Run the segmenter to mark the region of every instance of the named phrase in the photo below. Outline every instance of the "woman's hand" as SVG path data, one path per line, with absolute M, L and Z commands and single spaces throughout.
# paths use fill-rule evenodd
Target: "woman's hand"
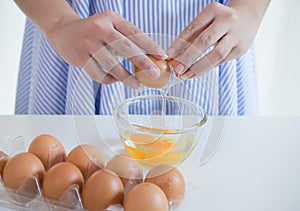
M 22 10 L 40 29 L 44 33 L 56 50 L 65 61 L 72 65 L 84 68 L 91 78 L 101 83 L 109 84 L 117 81 L 121 81 L 127 85 L 135 89 L 139 88 L 140 84 L 119 62 L 116 58 L 116 55 L 124 57 L 128 59 L 139 68 L 147 73 L 154 79 L 159 77 L 160 71 L 150 59 L 144 53 L 151 54 L 157 57 L 165 58 L 166 52 L 140 30 L 117 14 L 111 11 L 106 11 L 95 15 L 86 19 L 81 19 L 70 6 L 67 1 L 57 0 L 15 0 L 16 3 Z
M 109 84 L 118 81 L 120 81 L 132 88 L 137 89 L 140 87 L 140 83 L 124 68 L 116 58 L 117 55 L 128 59 L 139 68 L 145 71 L 154 79 L 159 77 L 160 71 L 152 61 L 145 54 L 145 53 L 164 57 L 165 53 L 162 48 L 153 41 L 145 34 L 140 30 L 124 19 L 116 13 L 111 11 L 106 11 L 94 15 L 86 19 L 76 18 L 62 23 L 49 34 L 48 38 L 62 58 L 70 64 L 84 69 L 92 79 L 104 84 Z
M 184 30 L 167 51 L 168 55 L 176 60 L 174 67 L 176 72 L 184 79 L 189 79 L 201 76 L 212 68 L 232 59 L 239 57 L 245 53 L 249 48 L 255 36 L 260 24 L 261 18 L 258 18 L 250 12 L 247 6 L 234 8 L 217 3 L 212 3 L 205 8 Z M 212 50 L 199 60 L 196 60 L 211 47 L 213 47 Z

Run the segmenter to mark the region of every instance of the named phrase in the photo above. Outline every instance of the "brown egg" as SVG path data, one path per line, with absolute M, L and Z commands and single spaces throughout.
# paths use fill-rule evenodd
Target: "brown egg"
M 92 175 L 86 182 L 83 188 L 82 193 L 82 201 L 85 209 L 93 211 L 103 210 L 111 205 L 118 204 L 122 204 L 124 196 L 124 188 L 122 183 L 119 177 L 113 172 L 109 170 L 105 169 L 106 170 L 99 170 Z
M 104 159 L 102 155 L 99 150 L 95 147 L 91 145 L 85 144 L 81 145 L 79 145 L 72 150 L 68 155 L 66 159 L 66 161 L 72 163 L 78 167 L 82 173 L 84 177 L 85 181 L 86 180 L 95 172 L 100 169 L 104 168 Z
M 115 156 L 107 163 L 106 168 L 112 171 L 117 174 L 120 178 L 125 188 L 126 192 L 128 191 L 137 184 L 143 182 L 143 172 L 141 167 L 139 163 L 135 160 L 129 156 L 125 154 L 120 154 Z
M 146 70 L 140 70 L 138 67 L 134 66 L 134 70 L 136 78 L 143 84 L 148 87 L 153 88 L 161 88 L 165 86 L 168 82 L 170 78 L 170 68 L 167 61 L 163 60 L 159 60 L 150 55 L 147 55 L 156 65 L 160 70 L 161 72 L 160 77 L 157 79 L 153 79 L 146 74 L 145 71 Z
M 8 155 L 1 151 L 0 152 L 0 174 L 1 178 L 3 178 L 3 174 L 4 168 L 8 160 L 9 160 Z
M 28 150 L 28 152 L 29 152 L 35 155 L 41 160 L 45 167 L 46 171 L 51 168 L 51 167 L 57 163 L 65 161 L 66 155 L 65 149 L 64 148 L 62 144 L 54 137 L 50 135 L 46 134 L 44 134 L 37 136 L 31 143 Z
M 161 164 L 151 169 L 146 176 L 145 182 L 148 182 L 153 183 L 160 187 L 164 192 L 169 200 L 176 203 L 181 201 L 184 197 L 185 191 L 185 183 L 184 178 L 180 171 L 175 167 L 171 165 L 167 164 Z
M 168 211 L 168 202 L 166 197 L 163 191 L 157 186 L 151 183 L 141 183 L 137 185 L 131 190 L 130 190 L 124 202 L 124 211 Z
M 48 199 L 57 201 L 60 200 L 63 195 L 66 191 L 71 185 L 76 184 L 79 186 L 79 191 L 82 188 L 84 181 L 83 177 L 80 171 L 76 166 L 71 163 L 67 162 L 60 162 L 55 165 L 49 169 L 49 170 L 45 175 L 43 183 L 43 196 Z
M 30 153 L 25 152 L 16 155 L 9 159 L 6 164 L 3 173 L 3 181 L 5 186 L 12 189 L 19 189 L 24 183 L 27 178 L 33 176 L 37 176 L 40 182 L 42 182 L 44 176 L 45 170 L 43 165 L 41 161 L 34 155 Z

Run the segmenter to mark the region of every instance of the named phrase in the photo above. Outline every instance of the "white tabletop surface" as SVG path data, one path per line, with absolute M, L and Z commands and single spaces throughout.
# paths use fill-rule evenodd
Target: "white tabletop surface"
M 205 165 L 199 165 L 200 156 L 206 141 L 214 131 L 215 124 L 225 117 L 209 117 L 208 121 L 200 138 L 200 143 L 190 157 L 179 166 L 184 175 L 187 185 L 187 192 L 185 200 L 182 206 L 182 210 L 192 210 L 215 211 L 226 210 L 277 211 L 292 211 L 300 210 L 300 118 L 292 117 L 226 117 L 225 127 L 219 147 L 213 157 Z M 112 116 L 79 116 L 75 117 L 69 116 L 0 116 L 0 138 L 22 135 L 26 145 L 37 135 L 43 133 L 52 134 L 62 141 L 67 151 L 79 143 L 92 143 L 99 147 L 108 160 L 116 151 L 122 151 L 119 138 L 114 127 Z

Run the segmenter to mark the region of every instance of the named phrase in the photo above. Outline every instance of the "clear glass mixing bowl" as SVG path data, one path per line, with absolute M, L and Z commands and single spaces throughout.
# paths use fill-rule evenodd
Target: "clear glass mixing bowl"
M 120 137 L 126 151 L 135 159 L 143 164 L 152 166 L 164 163 L 175 165 L 181 163 L 192 151 L 198 142 L 203 126 L 207 120 L 207 116 L 201 107 L 194 102 L 181 98 L 170 96 L 163 97 L 162 95 L 150 95 L 148 96 L 142 96 L 126 99 L 117 106 L 114 111 L 114 121 Z

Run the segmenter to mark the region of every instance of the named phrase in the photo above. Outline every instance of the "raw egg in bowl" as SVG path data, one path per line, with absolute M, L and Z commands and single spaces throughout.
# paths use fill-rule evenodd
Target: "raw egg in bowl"
M 169 164 L 176 165 L 185 160 L 195 147 L 199 139 L 203 126 L 208 119 L 203 109 L 197 104 L 189 100 L 177 97 L 158 95 L 149 95 L 147 96 L 139 96 L 127 99 L 120 103 L 114 110 L 114 122 L 124 147 L 130 156 L 137 160 L 141 163 L 148 166 L 154 166 L 160 164 Z

